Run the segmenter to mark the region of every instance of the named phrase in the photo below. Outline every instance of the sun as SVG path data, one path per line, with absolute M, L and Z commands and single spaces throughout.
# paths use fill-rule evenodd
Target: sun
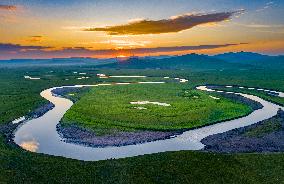
M 117 55 L 116 54 L 116 59 L 120 62 L 124 62 L 128 60 L 129 56 L 121 54 Z
M 120 58 L 126 58 L 128 56 L 122 55 L 118 55 L 115 57 Z

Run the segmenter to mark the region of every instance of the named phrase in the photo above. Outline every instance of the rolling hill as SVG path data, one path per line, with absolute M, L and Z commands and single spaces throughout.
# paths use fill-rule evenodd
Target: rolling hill
M 254 67 L 260 67 L 265 69 L 269 68 L 270 69 L 284 69 L 284 56 L 272 56 L 264 55 L 256 53 L 248 52 L 238 52 L 234 53 L 232 52 L 228 52 L 230 53 L 226 53 L 213 56 L 211 56 L 217 59 L 220 59 L 226 62 L 235 63 L 241 64 L 250 65 Z
M 236 69 L 246 69 L 251 66 L 243 64 L 236 63 L 232 63 L 219 59 L 205 55 L 192 54 L 188 54 L 188 55 L 177 56 L 166 58 L 159 59 L 147 58 L 140 58 L 134 57 L 124 61 L 116 61 L 118 62 L 97 66 L 99 67 L 108 68 L 131 69 L 181 69 L 204 70 L 213 70 Z

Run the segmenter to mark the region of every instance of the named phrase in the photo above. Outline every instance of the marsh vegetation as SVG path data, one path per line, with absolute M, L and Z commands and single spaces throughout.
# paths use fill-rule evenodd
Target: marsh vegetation
M 105 73 L 111 75 L 142 75 L 154 77 L 151 80 L 159 79 L 164 76 L 184 78 L 189 80 L 189 85 L 184 88 L 190 91 L 194 86 L 208 84 L 231 85 L 249 86 L 284 91 L 284 76 L 283 71 L 275 69 L 255 69 L 239 70 L 235 67 L 227 70 L 205 70 L 199 71 L 191 69 L 181 70 L 171 70 L 167 69 L 163 70 L 151 69 L 147 70 L 127 69 L 99 69 L 93 66 L 87 66 L 83 65 L 47 67 L 35 66 L 27 66 L 15 67 L 16 65 L 11 68 L 0 68 L 0 134 L 0 181 L 3 182 L 15 183 L 24 182 L 28 183 L 35 182 L 39 180 L 49 182 L 88 182 L 109 183 L 118 182 L 123 183 L 160 182 L 176 182 L 187 181 L 205 183 L 276 183 L 284 180 L 282 173 L 284 164 L 283 154 L 228 154 L 224 155 L 220 154 L 185 151 L 154 154 L 125 159 L 101 161 L 97 162 L 83 162 L 59 157 L 55 157 L 32 153 L 23 150 L 10 143 L 7 143 L 6 136 L 8 130 L 7 123 L 15 119 L 26 115 L 37 107 L 47 103 L 39 95 L 42 90 L 55 86 L 82 84 L 92 84 L 105 82 L 105 83 L 121 81 L 126 82 L 148 80 L 148 79 L 125 78 L 123 79 L 115 78 L 101 79 L 95 76 L 99 73 Z M 79 73 L 86 73 L 90 78 L 78 81 Z M 28 80 L 23 78 L 26 74 L 32 77 L 40 77 L 42 80 Z M 200 94 L 204 99 L 209 98 L 213 103 L 217 103 L 215 99 L 210 98 L 207 94 Z M 186 99 L 197 100 L 192 96 L 197 96 L 193 90 Z M 274 129 L 272 125 L 264 129 Z M 144 110 L 132 109 L 138 111 L 144 112 Z M 167 102 L 167 100 L 162 100 L 159 102 Z M 261 95 L 261 93 L 256 93 L 256 95 Z M 173 175 L 177 176 L 175 178 L 171 177 Z M 77 99 L 81 99 L 80 95 Z

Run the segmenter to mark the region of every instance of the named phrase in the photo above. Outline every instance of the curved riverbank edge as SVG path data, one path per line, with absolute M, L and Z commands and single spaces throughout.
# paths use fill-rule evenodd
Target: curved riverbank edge
M 108 135 L 98 136 L 93 132 L 87 129 L 82 128 L 75 125 L 67 126 L 69 127 L 62 127 L 60 123 L 57 126 L 57 130 L 60 135 L 61 138 L 66 142 L 93 147 L 97 147 L 118 146 L 122 146 L 139 144 L 160 140 L 169 139 L 177 135 L 181 134 L 181 132 L 172 132 L 152 131 L 140 131 L 130 132 L 120 131 L 113 134 Z
M 41 92 L 41 96 L 43 97 L 55 105 L 53 109 L 49 111 L 41 117 L 29 121 L 23 124 L 15 133 L 14 141 L 23 148 L 34 152 L 57 156 L 87 161 L 92 161 L 131 157 L 141 155 L 170 151 L 191 150 L 202 150 L 205 145 L 200 142 L 203 139 L 208 136 L 228 131 L 234 129 L 250 125 L 271 117 L 275 115 L 280 107 L 277 105 L 264 100 L 256 96 L 239 93 L 235 93 L 263 104 L 263 108 L 254 111 L 250 114 L 244 117 L 207 126 L 187 131 L 170 139 L 160 140 L 139 144 L 116 147 L 112 146 L 101 148 L 95 148 L 64 142 L 56 130 L 56 126 L 67 110 L 70 109 L 73 104 L 71 101 L 65 98 L 53 96 L 51 92 L 53 89 L 65 87 L 63 86 L 48 89 Z M 197 89 L 210 92 L 215 91 L 209 89 L 205 86 L 201 86 Z M 79 87 L 100 86 L 98 85 L 77 85 L 73 86 L 64 86 L 66 87 Z M 129 84 L 131 83 L 116 83 L 116 85 Z
M 110 135 L 98 136 L 92 131 L 76 125 L 77 124 L 73 124 L 69 126 L 63 126 L 59 122 L 56 127 L 59 134 L 62 139 L 66 142 L 71 143 L 93 147 L 121 146 L 131 145 L 136 144 L 140 144 L 153 141 L 168 139 L 172 138 L 183 133 L 183 132 L 203 127 L 226 121 L 237 119 L 247 116 L 255 110 L 261 109 L 263 107 L 260 103 L 236 94 L 221 94 L 221 96 L 232 100 L 236 102 L 242 103 L 250 107 L 252 111 L 246 114 L 232 118 L 227 119 L 220 121 L 211 122 L 204 125 L 191 128 L 169 131 L 162 131 L 140 130 L 136 130 L 135 132 L 131 132 L 119 131 L 114 134 Z M 76 92 L 81 88 L 74 88 L 66 87 L 52 90 L 53 94 L 67 98 L 66 94 Z M 75 102 L 72 98 L 71 101 Z
M 254 90 L 259 92 L 263 92 L 267 94 L 268 95 L 276 97 L 284 98 L 284 92 L 280 91 L 272 90 L 266 88 L 252 87 L 245 86 L 233 85 L 222 85 L 206 84 L 207 87 L 216 91 L 218 91 L 220 87 L 221 88 L 233 89 L 248 90 Z M 281 106 L 283 106 L 283 104 L 276 102 L 278 101 L 273 101 L 269 99 L 265 99 L 265 100 L 278 105 Z M 227 91 L 226 89 L 226 91 L 223 92 L 227 92 Z M 231 91 L 232 90 L 228 90 L 229 91 Z M 249 92 L 248 94 L 250 94 Z
M 279 110 L 276 115 L 268 119 L 259 122 L 255 124 L 240 128 L 231 130 L 227 132 L 222 133 L 209 136 L 201 140 L 202 143 L 206 145 L 204 150 L 209 152 L 224 153 L 251 153 L 256 152 L 261 153 L 284 152 L 284 110 Z
M 17 143 L 16 145 L 15 143 L 13 139 L 14 139 L 15 133 L 21 126 L 30 120 L 41 117 L 42 116 L 46 113 L 51 110 L 56 106 L 50 102 L 48 102 L 38 107 L 31 112 L 30 112 L 25 116 L 23 120 L 19 121 L 16 123 L 11 122 L 0 125 L 0 135 L 1 133 L 4 137 L 5 142 L 9 145 L 18 147 Z

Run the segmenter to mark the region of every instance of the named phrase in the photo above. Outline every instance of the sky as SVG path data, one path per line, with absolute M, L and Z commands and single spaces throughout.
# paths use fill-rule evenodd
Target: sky
M 191 53 L 206 54 L 210 55 L 227 52 L 249 51 L 272 55 L 284 55 L 284 0 L 236 0 L 232 1 L 226 0 L 111 0 L 36 0 L 0 0 L 0 59 L 78 57 L 119 57 L 136 55 L 140 56 L 151 55 L 184 54 Z

